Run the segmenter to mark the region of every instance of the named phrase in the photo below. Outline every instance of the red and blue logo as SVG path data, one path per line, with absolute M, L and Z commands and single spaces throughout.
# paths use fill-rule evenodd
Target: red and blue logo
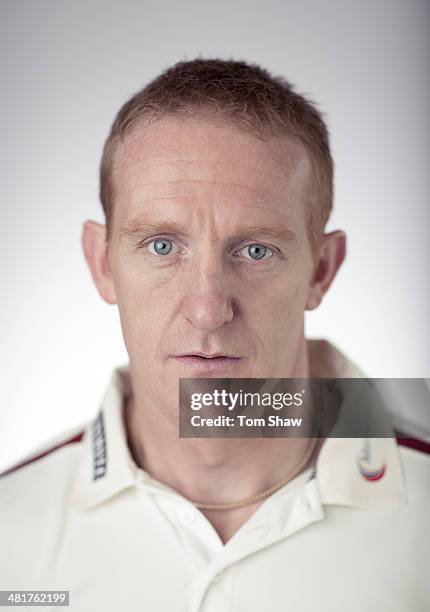
M 380 480 L 384 476 L 386 469 L 386 464 L 383 464 L 379 469 L 373 470 L 366 469 L 360 462 L 359 464 L 360 472 L 366 480 L 374 482 Z
M 375 482 L 382 479 L 386 472 L 386 463 L 382 462 L 373 456 L 371 445 L 369 439 L 364 439 L 363 445 L 358 463 L 359 470 L 362 476 L 369 482 Z

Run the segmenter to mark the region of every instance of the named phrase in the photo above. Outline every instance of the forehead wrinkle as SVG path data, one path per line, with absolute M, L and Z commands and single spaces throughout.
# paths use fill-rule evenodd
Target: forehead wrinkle
M 233 160 L 209 160 L 205 163 L 216 167 L 219 166 L 227 166 L 228 168 L 235 166 L 244 169 L 249 170 L 254 174 L 263 174 L 265 177 L 270 176 L 283 182 L 286 178 L 285 173 L 278 174 L 268 170 L 264 170 Z M 136 161 L 145 163 L 148 162 L 159 161 L 157 165 L 180 164 L 184 164 L 204 165 L 206 164 L 199 159 L 184 159 L 182 158 L 166 159 L 162 156 L 141 157 L 139 156 Z M 284 168 L 289 164 L 283 163 Z M 296 161 L 293 165 L 296 166 Z
M 148 201 L 161 200 L 192 200 L 194 196 L 187 195 L 183 195 L 171 194 L 173 195 L 157 196 L 150 196 L 144 197 L 139 199 L 140 202 Z
M 298 166 L 303 166 L 303 159 L 308 157 L 307 151 L 303 144 L 295 138 L 282 136 L 269 138 L 264 143 L 266 151 L 256 151 L 246 146 L 246 152 L 252 154 L 255 159 L 259 158 L 277 165 L 279 170 L 279 174 L 268 167 L 263 170 L 257 167 L 243 163 L 241 159 L 234 157 L 230 159 L 217 159 L 210 155 L 212 151 L 210 142 L 203 147 L 195 144 L 189 145 L 198 150 L 195 154 L 201 157 L 196 159 L 189 159 L 189 151 L 184 151 L 185 158 L 178 158 L 178 147 L 170 147 L 165 138 L 162 143 L 156 142 L 149 143 L 149 147 L 157 151 L 152 155 L 145 155 L 147 147 L 145 140 L 150 134 L 139 131 L 128 135 L 127 139 L 119 144 L 113 161 L 112 172 L 117 178 L 119 173 L 123 175 L 126 170 L 136 162 L 143 162 L 153 166 L 155 161 L 157 166 L 182 164 L 189 167 L 193 165 L 210 167 L 211 170 L 224 166 L 228 169 L 234 166 L 249 171 L 254 175 L 259 174 L 280 182 L 283 188 L 287 187 Z M 219 157 L 220 153 L 216 153 L 214 157 Z M 203 155 L 205 161 L 200 160 Z M 169 160 L 166 156 L 172 156 Z
M 238 167 L 251 173 L 255 187 L 236 181 L 237 173 L 232 173 L 233 182 L 212 179 L 213 184 L 224 185 L 234 193 L 234 188 L 242 189 L 261 197 L 280 200 L 282 205 L 299 197 L 305 205 L 312 175 L 309 153 L 303 143 L 294 138 L 274 137 L 266 141 L 266 151 L 257 151 L 251 147 L 251 155 L 256 159 L 260 156 L 264 163 L 268 157 L 272 164 L 284 169 L 280 174 L 270 171 L 270 167 L 264 170 L 254 167 L 254 164 L 245 164 L 234 158 L 228 161 L 209 158 L 206 153 L 214 153 L 210 141 L 202 150 L 207 160 L 190 159 L 190 151 L 184 150 L 185 159 L 178 157 L 177 147 L 169 147 L 169 141 L 166 137 L 160 142 L 149 141 L 149 147 L 157 152 L 153 155 L 145 155 L 146 149 L 145 136 L 142 144 L 142 134 L 131 133 L 135 137 L 121 142 L 113 159 L 112 176 L 114 183 L 120 182 L 122 188 L 129 192 L 128 196 L 138 197 L 139 173 L 135 171 L 135 160 L 149 161 L 149 166 L 156 166 L 159 173 L 163 164 L 168 167 L 180 164 L 184 169 L 201 166 L 209 174 L 215 174 L 223 168 Z M 157 191 L 162 190 L 162 186 L 166 185 L 166 193 L 159 196 L 160 200 L 196 198 L 196 193 L 194 189 L 190 195 L 186 194 L 187 179 L 180 178 L 175 181 L 149 181 L 145 186 L 154 188 L 153 198 L 157 198 Z M 274 207 L 268 208 L 266 203 L 254 202 L 250 204 L 235 202 L 251 208 L 279 212 L 275 202 Z M 272 188 L 272 182 L 279 182 L 281 188 L 278 193 L 269 188 L 263 188 L 257 176 L 262 175 Z M 176 182 L 182 195 L 170 195 L 169 191 Z M 199 185 L 211 180 L 194 179 L 197 190 Z M 246 160 L 250 157 L 247 153 L 250 149 L 244 148 Z M 193 179 L 188 179 L 191 186 Z M 166 154 L 172 157 L 166 159 Z M 158 184 L 160 189 L 154 187 Z
M 206 183 L 217 184 L 229 187 L 231 186 L 235 187 L 239 187 L 248 190 L 252 192 L 260 192 L 260 193 L 278 197 L 278 194 L 269 190 L 253 187 L 246 185 L 240 183 L 216 180 L 204 179 L 190 179 L 178 179 L 167 181 L 159 181 L 139 182 L 139 185 L 145 186 L 158 185 L 162 186 L 165 185 L 187 183 L 191 183 L 204 184 Z M 185 198 L 186 196 L 182 196 Z
M 178 166 L 177 161 L 161 159 L 156 163 L 145 163 L 141 160 L 135 164 L 132 159 L 128 165 L 126 157 L 118 166 L 115 173 L 121 184 L 131 183 L 144 185 L 161 184 L 171 184 L 175 182 L 194 182 L 233 185 L 275 195 L 276 191 L 264 187 L 269 184 L 279 191 L 288 189 L 289 181 L 287 177 L 241 164 L 227 161 L 212 161 L 204 163 L 199 161 L 186 160 L 184 165 L 181 159 Z M 163 168 L 173 167 L 172 173 L 168 169 L 166 180 L 163 176 Z M 237 167 L 245 172 L 241 175 L 232 168 Z M 169 178 L 168 174 L 177 174 L 179 178 Z M 150 180 L 145 181 L 145 174 Z
M 258 209 L 264 211 L 265 213 L 272 212 L 286 219 L 287 217 L 288 216 L 278 209 L 261 205 L 257 203 L 252 204 L 243 202 L 239 202 L 238 205 L 239 206 L 246 208 L 253 209 Z

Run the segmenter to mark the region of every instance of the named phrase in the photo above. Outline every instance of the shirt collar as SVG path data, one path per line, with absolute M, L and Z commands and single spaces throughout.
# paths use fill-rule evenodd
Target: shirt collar
M 407 501 L 396 437 L 383 438 L 329 438 L 324 441 L 310 477 L 315 479 L 322 505 L 342 505 L 365 509 L 382 509 L 401 506 Z M 129 450 L 124 415 L 124 402 L 131 392 L 131 386 L 128 365 L 115 368 L 102 401 L 100 410 L 94 420 L 87 425 L 83 439 L 83 452 L 72 494 L 72 503 L 82 509 L 89 509 L 136 485 L 139 476 L 152 480 L 148 474 L 136 465 Z M 311 376 L 317 378 L 364 378 L 365 374 L 337 348 L 326 340 L 308 340 Z
M 72 501 L 78 508 L 91 508 L 101 503 L 136 484 L 136 474 L 138 469 L 131 455 L 127 442 L 127 436 L 124 418 L 124 403 L 131 391 L 128 365 L 124 365 L 115 369 L 112 374 L 108 387 L 102 400 L 100 409 L 94 419 L 86 427 L 83 438 L 83 451 L 72 493 Z
M 318 455 L 312 477 L 315 477 L 322 505 L 344 505 L 364 509 L 382 509 L 404 505 L 406 501 L 406 492 L 398 447 L 394 431 L 391 437 L 346 438 L 336 437 L 326 439 Z M 365 373 L 338 348 L 326 340 L 308 340 L 311 378 L 366 378 Z M 345 410 L 344 416 L 348 418 Z

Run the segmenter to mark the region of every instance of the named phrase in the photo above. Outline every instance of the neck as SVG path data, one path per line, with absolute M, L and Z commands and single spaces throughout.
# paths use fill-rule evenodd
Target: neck
M 309 446 L 310 440 L 306 438 L 203 438 L 179 438 L 177 428 L 160 417 L 156 407 L 151 405 L 136 393 L 127 401 L 126 420 L 130 449 L 137 464 L 158 480 L 171 487 L 190 500 L 210 504 L 217 504 L 245 499 L 256 495 L 281 481 L 301 460 Z M 225 543 L 232 535 L 263 502 L 259 501 L 248 506 L 229 510 L 202 510 Z M 309 377 L 309 368 L 306 342 L 303 338 L 293 371 L 289 377 L 304 378 Z

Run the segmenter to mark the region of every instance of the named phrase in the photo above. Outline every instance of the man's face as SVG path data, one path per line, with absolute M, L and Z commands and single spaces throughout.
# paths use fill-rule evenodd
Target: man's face
M 109 247 L 109 263 L 134 382 L 159 406 L 174 406 L 177 402 L 178 378 L 183 377 L 287 377 L 292 375 L 303 332 L 303 317 L 313 270 L 313 262 L 307 231 L 305 198 L 310 175 L 310 164 L 301 146 L 286 139 L 263 140 L 225 124 L 193 119 L 182 120 L 167 117 L 146 128 L 136 127 L 116 152 L 114 174 L 116 190 L 112 238 Z M 197 355 L 226 355 L 231 359 L 191 357 Z

